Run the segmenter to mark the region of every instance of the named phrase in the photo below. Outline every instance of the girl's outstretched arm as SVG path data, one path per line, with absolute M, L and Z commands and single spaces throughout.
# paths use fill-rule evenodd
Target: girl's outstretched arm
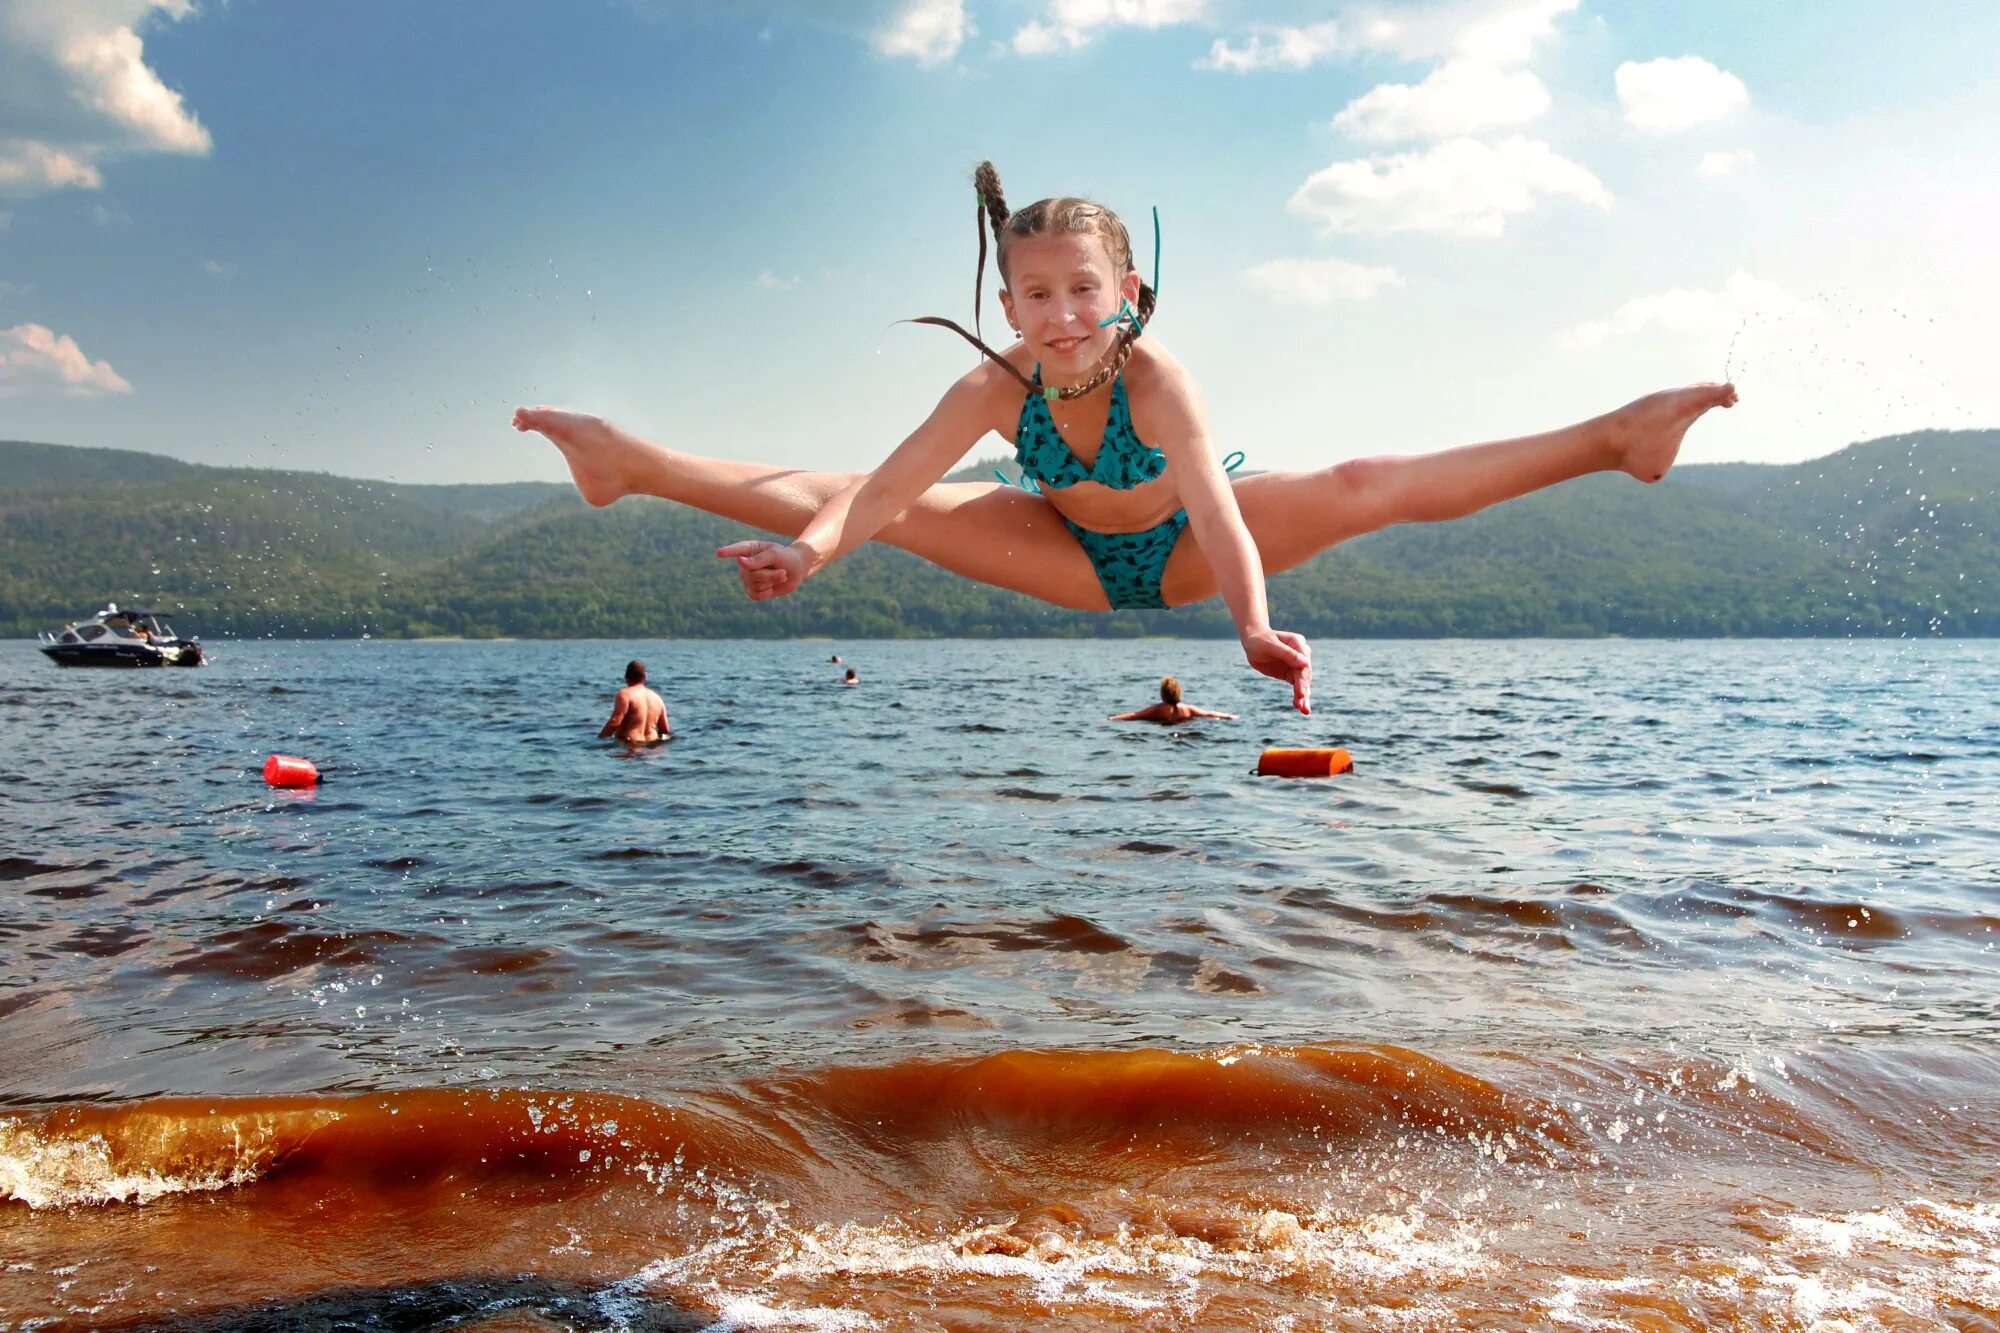
M 993 367 L 983 363 L 953 385 L 930 415 L 880 466 L 826 501 L 796 539 L 788 545 L 760 540 L 745 540 L 719 548 L 718 557 L 736 559 L 745 590 L 753 601 L 788 595 L 819 570 L 869 540 L 905 510 L 950 470 L 991 426 L 991 397 L 1000 374 Z
M 1232 487 L 1211 440 L 1206 420 L 1190 376 L 1179 365 L 1158 358 L 1147 364 L 1145 389 L 1149 402 L 1148 438 L 1165 454 L 1196 542 L 1208 562 L 1237 628 L 1248 662 L 1259 672 L 1292 683 L 1295 705 L 1301 713 L 1310 714 L 1311 649 L 1302 636 L 1270 627 L 1261 559 L 1238 508 Z

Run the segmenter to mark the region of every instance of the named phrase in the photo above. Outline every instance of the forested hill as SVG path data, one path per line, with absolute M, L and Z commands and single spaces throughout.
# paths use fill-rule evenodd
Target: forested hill
M 866 547 L 789 599 L 752 605 L 713 550 L 743 529 L 660 501 L 631 500 L 594 512 L 556 484 L 417 486 L 295 472 L 206 467 L 139 452 L 0 441 L 0 635 L 27 636 L 115 601 L 173 609 L 183 632 L 228 635 L 622 637 L 1231 635 L 1219 601 L 1173 612 L 1070 613 L 968 582 L 888 548 Z M 1396 528 L 1353 541 L 1271 581 L 1274 621 L 1313 635 L 1380 636 L 1646 635 L 1650 636 L 2000 634 L 2000 431 L 1924 432 L 1869 441 L 1800 465 L 1684 465 L 1655 488 L 1618 476 L 1589 477 L 1452 523 Z M 958 475 L 988 478 L 991 463 Z

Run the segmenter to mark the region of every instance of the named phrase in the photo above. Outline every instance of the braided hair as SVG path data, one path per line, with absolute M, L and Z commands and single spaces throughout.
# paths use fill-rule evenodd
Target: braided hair
M 1115 270 L 1121 276 L 1135 270 L 1129 233 L 1114 211 L 1086 199 L 1067 197 L 1044 199 L 1012 213 L 1007 207 L 996 169 L 989 160 L 980 162 L 972 177 L 979 201 L 975 221 L 979 239 L 979 256 L 975 282 L 975 327 L 979 332 L 989 227 L 1003 284 L 1006 278 L 1006 253 L 1010 242 L 1018 238 L 1080 232 L 1096 233 L 1104 242 Z M 1086 396 L 1122 372 L 1134 343 L 1152 317 L 1158 300 L 1154 289 L 1141 281 L 1136 320 L 1122 322 L 1113 348 L 1092 375 L 1079 384 L 1057 389 L 1037 384 L 978 336 L 952 321 L 938 317 L 922 317 L 912 321 L 946 328 L 960 335 L 1001 366 L 1030 392 L 1065 401 Z

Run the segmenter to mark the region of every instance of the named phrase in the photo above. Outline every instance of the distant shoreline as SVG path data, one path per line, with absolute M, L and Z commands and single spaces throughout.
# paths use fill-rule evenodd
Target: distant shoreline
M 236 469 L 197 469 L 153 456 L 0 442 L 0 634 L 30 636 L 104 604 L 169 606 L 177 631 L 243 640 L 267 636 L 414 641 L 623 639 L 636 632 L 680 639 L 1235 639 L 1229 611 L 1217 597 L 1168 610 L 1073 611 L 958 576 L 898 549 L 867 543 L 795 598 L 751 604 L 713 553 L 745 527 L 663 500 L 632 499 L 598 510 L 556 487 L 509 485 L 402 486 Z M 1613 475 L 1590 476 L 1446 523 L 1397 525 L 1350 539 L 1268 580 L 1270 612 L 1278 625 L 1318 640 L 1682 639 L 2000 637 L 2000 431 L 1921 432 L 1860 443 L 1807 465 L 1683 464 L 1658 488 Z
M 912 635 L 890 636 L 853 635 L 773 636 L 718 635 L 714 636 L 406 636 L 328 637 L 304 636 L 204 637 L 204 644 L 215 645 L 266 643 L 388 644 L 737 643 L 889 644 L 912 643 L 1042 643 L 1229 642 L 1229 635 Z M 1845 633 L 1777 635 L 1703 635 L 1585 634 L 1563 635 L 1390 635 L 1328 634 L 1316 636 L 1325 642 L 1408 643 L 1524 643 L 1615 642 L 1660 643 L 1778 642 L 1939 643 L 2000 641 L 2000 634 L 1950 634 L 1930 635 Z M 32 645 L 38 640 L 19 636 L 7 641 Z

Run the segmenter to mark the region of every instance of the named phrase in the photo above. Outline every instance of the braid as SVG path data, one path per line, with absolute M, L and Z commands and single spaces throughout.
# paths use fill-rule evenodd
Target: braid
M 1010 215 L 1002 192 L 997 170 L 990 161 L 982 160 L 975 170 L 973 178 L 980 209 L 991 228 L 997 264 L 1003 232 Z M 975 342 L 983 337 L 982 319 L 983 309 L 983 278 L 987 254 L 986 230 L 980 225 L 980 215 L 975 213 L 975 228 L 979 241 L 979 253 L 975 277 Z
M 983 300 L 983 279 L 987 256 L 987 224 L 991 228 L 997 263 L 1005 229 L 1011 216 L 1002 192 L 997 170 L 990 161 L 981 161 L 975 170 L 973 180 L 979 201 L 975 221 L 979 250 L 975 279 L 975 332 L 968 332 L 954 322 L 940 317 L 920 317 L 910 321 L 945 328 L 959 335 L 1008 372 L 1030 392 L 1039 392 L 1040 388 L 1001 354 L 984 343 L 981 323 Z
M 1052 391 L 1055 398 L 1066 401 L 1086 396 L 1122 372 L 1130 354 L 1131 347 L 1139 335 L 1137 331 L 1128 326 L 1120 330 L 1116 345 L 1094 374 L 1081 383 Z M 1045 395 L 1051 391 L 1043 389 Z
M 973 180 L 988 218 L 996 246 L 1010 216 L 996 170 L 990 161 L 982 161 L 976 169 Z

